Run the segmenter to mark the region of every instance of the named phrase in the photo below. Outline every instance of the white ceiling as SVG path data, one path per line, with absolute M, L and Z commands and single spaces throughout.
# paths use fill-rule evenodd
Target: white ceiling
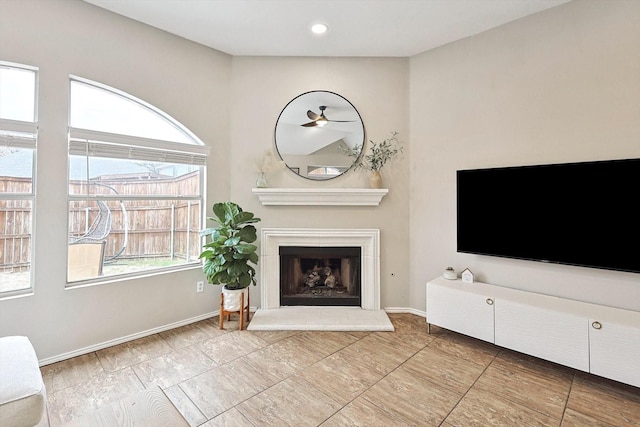
M 408 57 L 481 32 L 572 0 L 83 0 L 92 4 L 235 56 L 349 56 Z M 325 23 L 330 30 L 322 36 L 313 35 L 308 28 L 315 23 Z

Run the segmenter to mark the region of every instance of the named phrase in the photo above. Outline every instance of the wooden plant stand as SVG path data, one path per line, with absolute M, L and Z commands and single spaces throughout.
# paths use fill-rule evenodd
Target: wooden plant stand
M 220 306 L 219 325 L 219 329 L 222 330 L 223 328 L 224 317 L 227 316 L 227 320 L 230 321 L 232 313 L 239 313 L 239 329 L 243 331 L 245 311 L 244 306 L 244 292 L 240 296 L 240 307 L 241 307 L 239 311 L 228 311 L 224 309 L 224 295 L 222 292 L 220 295 Z M 247 291 L 246 322 L 248 323 L 250 319 L 250 296 L 249 291 Z

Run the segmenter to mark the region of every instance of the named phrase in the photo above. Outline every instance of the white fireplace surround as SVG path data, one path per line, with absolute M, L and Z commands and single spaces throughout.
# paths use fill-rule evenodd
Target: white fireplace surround
M 279 247 L 284 246 L 317 247 L 360 247 L 362 260 L 361 265 L 361 308 L 368 310 L 380 310 L 380 231 L 376 229 L 312 229 L 290 228 L 263 228 L 261 234 L 261 261 L 260 266 L 261 308 L 266 310 L 280 308 L 280 264 Z

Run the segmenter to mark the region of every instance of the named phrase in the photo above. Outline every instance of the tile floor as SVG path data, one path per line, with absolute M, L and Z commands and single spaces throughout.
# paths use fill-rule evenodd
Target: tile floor
M 527 356 L 438 328 L 427 334 L 424 318 L 408 314 L 389 314 L 396 331 L 390 332 L 237 331 L 237 321 L 225 322 L 225 331 L 218 330 L 217 317 L 43 367 L 42 371 L 48 394 L 48 419 L 40 424 L 56 427 L 150 386 L 159 385 L 192 426 L 425 426 L 640 426 L 640 389 L 587 374 Z

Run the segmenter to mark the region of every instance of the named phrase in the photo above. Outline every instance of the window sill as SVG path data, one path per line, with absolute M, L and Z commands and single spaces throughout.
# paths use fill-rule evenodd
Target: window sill
M 136 280 L 137 279 L 174 273 L 183 271 L 196 269 L 201 270 L 202 266 L 202 262 L 191 262 L 191 263 L 175 266 L 123 274 L 106 276 L 101 276 L 89 279 L 80 280 L 72 282 L 67 282 L 65 290 L 71 290 L 93 286 L 109 284 L 119 282 Z

